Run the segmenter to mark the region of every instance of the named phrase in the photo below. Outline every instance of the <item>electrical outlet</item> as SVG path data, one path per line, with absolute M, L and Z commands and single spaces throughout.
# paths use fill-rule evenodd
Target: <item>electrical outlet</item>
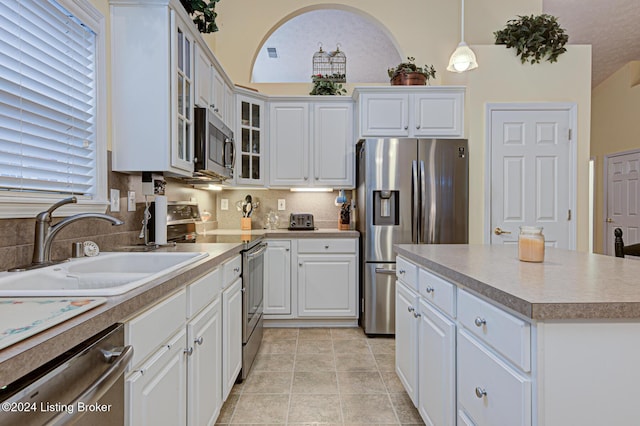
M 128 191 L 127 196 L 127 211 L 132 212 L 136 210 L 136 205 L 135 192 L 133 191 Z
M 119 212 L 120 210 L 120 191 L 117 189 L 111 189 L 110 192 L 110 211 L 113 212 Z
M 228 210 L 229 206 L 228 203 L 228 199 L 221 199 L 221 203 L 220 208 L 222 210 Z
M 284 199 L 278 199 L 278 210 L 281 211 L 285 210 L 286 208 L 286 200 Z

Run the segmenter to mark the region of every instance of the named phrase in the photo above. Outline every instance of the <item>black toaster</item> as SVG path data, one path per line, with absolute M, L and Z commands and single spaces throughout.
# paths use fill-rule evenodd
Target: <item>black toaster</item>
M 289 225 L 288 230 L 314 230 L 314 219 L 312 214 L 306 213 L 291 213 L 289 217 Z

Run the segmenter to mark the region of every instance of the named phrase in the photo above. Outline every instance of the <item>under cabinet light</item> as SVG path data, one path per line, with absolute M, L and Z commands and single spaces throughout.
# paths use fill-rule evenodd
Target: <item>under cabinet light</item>
M 314 188 L 291 188 L 290 191 L 293 192 L 333 192 L 333 188 L 331 188 L 312 187 Z

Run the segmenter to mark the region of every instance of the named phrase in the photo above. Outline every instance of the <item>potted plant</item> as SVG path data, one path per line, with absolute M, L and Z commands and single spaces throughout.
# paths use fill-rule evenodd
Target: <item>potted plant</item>
M 310 76 L 312 77 L 313 86 L 312 91 L 308 94 L 313 95 L 343 95 L 347 93 L 346 89 L 343 88 L 342 84 L 335 81 L 335 80 L 339 80 L 344 81 L 344 75 L 340 74 L 325 75 L 319 74 Z
M 215 11 L 215 5 L 221 0 L 211 0 L 207 1 L 203 0 L 180 0 L 181 3 L 194 22 L 201 33 L 209 33 L 219 31 L 216 22 L 217 13 Z
M 495 44 L 503 44 L 508 48 L 516 48 L 517 55 L 519 55 L 522 63 L 529 62 L 532 64 L 539 63 L 541 59 L 546 58 L 550 62 L 556 62 L 559 55 L 567 51 L 564 46 L 568 41 L 568 36 L 563 28 L 560 27 L 556 17 L 545 14 L 537 16 L 518 16 L 519 19 L 509 20 L 504 29 L 494 32 L 494 35 L 496 39 Z
M 406 62 L 399 63 L 395 68 L 388 68 L 388 74 L 390 78 L 391 85 L 424 85 L 428 83 L 429 79 L 435 78 L 436 71 L 433 65 L 415 66 L 415 57 L 408 57 Z

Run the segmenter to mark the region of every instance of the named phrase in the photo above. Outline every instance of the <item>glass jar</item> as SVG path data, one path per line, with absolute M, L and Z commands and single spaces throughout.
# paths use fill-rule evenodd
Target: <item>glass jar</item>
M 542 233 L 543 227 L 527 226 L 521 226 L 519 234 L 518 244 L 519 260 L 527 262 L 543 262 L 545 249 L 544 241 L 544 237 Z

